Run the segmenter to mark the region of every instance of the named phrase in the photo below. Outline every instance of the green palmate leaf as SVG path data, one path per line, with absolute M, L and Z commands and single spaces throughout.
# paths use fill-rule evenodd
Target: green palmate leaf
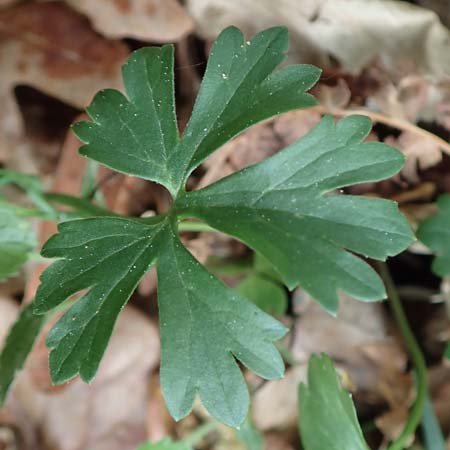
M 441 195 L 438 200 L 438 212 L 423 222 L 417 231 L 417 235 L 420 240 L 432 250 L 436 253 L 436 257 L 433 262 L 432 269 L 437 275 L 442 277 L 450 275 L 450 195 Z
M 325 117 L 320 124 L 304 137 L 273 157 L 221 180 L 203 189 L 186 194 L 177 199 L 176 208 L 180 216 L 194 216 L 203 220 L 213 227 L 238 238 L 266 257 L 282 276 L 285 283 L 291 289 L 300 284 L 330 312 L 335 313 L 338 307 L 337 289 L 341 289 L 356 298 L 365 301 L 377 300 L 386 297 L 383 283 L 373 269 L 365 262 L 345 249 L 382 260 L 405 249 L 413 239 L 413 234 L 405 218 L 399 213 L 395 203 L 388 200 L 329 194 L 333 190 L 358 183 L 381 180 L 399 172 L 405 159 L 400 152 L 384 144 L 376 142 L 360 143 L 370 130 L 370 120 L 363 116 L 349 116 L 335 125 L 331 117 Z
M 85 144 L 80 153 L 117 170 L 163 184 L 175 198 L 168 214 L 149 219 L 116 218 L 97 207 L 85 211 L 99 217 L 63 223 L 42 250 L 45 257 L 60 258 L 43 273 L 35 302 L 35 313 L 45 313 L 80 291 L 85 291 L 48 334 L 47 344 L 51 348 L 50 369 L 53 381 L 60 384 L 78 374 L 89 382 L 96 372 L 119 313 L 152 263 L 158 271 L 158 296 L 162 345 L 161 384 L 170 412 L 177 420 L 189 413 L 196 393 L 214 417 L 232 426 L 240 425 L 247 414 L 249 394 L 237 362 L 269 380 L 283 375 L 283 363 L 272 342 L 284 335 L 286 328 L 209 273 L 184 247 L 178 237 L 177 222 L 185 217 L 197 217 L 247 243 L 267 259 L 258 275 L 276 283 L 279 277 L 291 288 L 301 284 L 331 312 L 337 310 L 337 288 L 365 301 L 384 297 L 384 287 L 372 268 L 349 251 L 383 259 L 404 249 L 412 239 L 411 231 L 393 202 L 381 200 L 327 194 L 332 190 L 355 183 L 380 180 L 397 172 L 404 162 L 400 153 L 381 143 L 360 144 L 370 128 L 367 118 L 349 117 L 335 126 L 331 118 L 325 118 L 315 130 L 280 154 L 200 191 L 186 194 L 183 189 L 190 172 L 219 147 L 252 124 L 285 111 L 311 105 L 315 101 L 304 92 L 318 79 L 319 70 L 310 66 L 294 66 L 273 72 L 284 58 L 287 50 L 287 29 L 277 27 L 264 31 L 245 43 L 241 31 L 231 27 L 223 32 L 214 45 L 192 116 L 181 140 L 178 136 L 174 108 L 173 48 L 169 46 L 135 51 L 122 70 L 127 97 L 116 90 L 100 91 L 88 109 L 92 122 L 77 123 L 74 130 Z
M 59 234 L 53 236 L 45 245 L 42 251 L 42 256 L 62 259 L 54 263 L 43 273 L 35 301 L 35 312 L 39 314 L 45 313 L 60 304 L 68 297 L 86 288 L 91 288 L 63 316 L 51 330 L 47 338 L 47 345 L 51 348 L 50 363 L 51 376 L 54 383 L 63 383 L 78 374 L 87 382 L 91 381 L 95 374 L 112 332 L 117 316 L 133 292 L 137 284 L 156 258 L 157 252 L 155 241 L 164 224 L 157 221 L 153 224 L 143 224 L 130 219 L 112 218 L 95 218 L 70 221 L 59 225 Z
M 309 363 L 308 372 L 308 386 L 301 384 L 299 388 L 299 427 L 304 450 L 369 450 L 362 433 L 350 395 L 340 386 L 339 380 L 330 358 L 325 355 L 312 357 Z
M 441 277 L 450 276 L 450 195 L 446 194 L 439 197 L 437 202 L 438 210 L 434 215 L 424 221 L 417 230 L 417 237 L 436 254 L 432 264 L 432 269 L 434 273 Z M 450 359 L 450 343 L 448 343 L 445 350 L 444 354 L 447 359 Z
M 236 290 L 241 294 L 256 304 L 259 308 L 268 313 L 277 316 L 283 315 L 286 311 L 288 300 L 285 290 L 282 286 L 270 279 L 257 274 L 251 274 L 236 286 Z
M 282 279 L 280 275 L 274 268 L 272 264 L 264 257 L 255 251 L 253 259 L 253 265 L 254 271 L 258 274 L 269 278 L 275 281 L 282 282 Z
M 217 418 L 230 425 L 237 426 L 244 420 L 248 407 L 248 390 L 233 355 L 258 374 L 269 379 L 282 377 L 284 368 L 281 358 L 271 341 L 282 337 L 286 331 L 283 326 L 220 282 L 195 260 L 180 242 L 168 218 L 155 218 L 153 223 L 144 223 L 133 220 L 112 217 L 78 220 L 59 225 L 59 233 L 49 240 L 42 251 L 45 257 L 63 257 L 44 272 L 35 302 L 35 312 L 42 313 L 49 311 L 70 296 L 86 288 L 92 288 L 69 309 L 49 333 L 46 344 L 51 348 L 50 365 L 52 380 L 56 383 L 67 381 L 78 373 L 86 381 L 90 381 L 95 374 L 108 341 L 118 314 L 151 264 L 157 263 L 162 347 L 162 360 L 161 364 L 162 388 L 171 414 L 178 420 L 189 413 L 197 391 L 208 410 Z
M 11 276 L 16 275 L 19 270 L 28 259 L 29 255 L 35 247 L 36 243 L 36 238 L 28 222 L 17 215 L 6 205 L 0 205 L 0 282 Z
M 172 191 L 174 182 L 166 161 L 178 142 L 178 133 L 175 112 L 173 70 L 173 46 L 167 45 L 160 48 L 144 48 L 133 53 L 122 69 L 123 79 L 128 98 L 118 91 L 110 89 L 100 91 L 86 110 L 94 122 L 82 122 L 75 125 L 74 130 L 78 137 L 87 144 L 80 148 L 80 153 L 116 170 L 160 183 Z
M 172 167 L 184 175 L 183 179 L 208 156 L 244 129 L 262 120 L 290 110 L 308 107 L 316 104 L 315 98 L 304 92 L 317 82 L 320 72 L 316 67 L 305 65 L 290 66 L 274 73 L 274 69 L 284 60 L 288 49 L 288 35 L 287 28 L 281 27 L 270 28 L 258 34 L 250 41 L 245 41 L 241 32 L 236 27 L 229 27 L 221 33 L 211 50 L 205 75 L 189 122 L 180 143 L 170 161 Z
M 189 414 L 197 389 L 206 408 L 217 418 L 230 426 L 237 426 L 244 420 L 248 409 L 248 391 L 234 356 L 257 374 L 267 379 L 279 378 L 283 375 L 284 367 L 281 357 L 271 341 L 281 338 L 287 331 L 283 326 L 215 278 L 191 256 L 176 237 L 172 235 L 165 239 L 166 246 L 157 263 L 162 347 L 161 365 L 162 388 L 169 410 L 176 420 Z
M 316 82 L 320 72 L 317 68 L 306 65 L 291 66 L 275 73 L 274 69 L 284 60 L 288 44 L 287 30 L 279 26 L 259 33 L 251 42 L 245 42 L 242 33 L 234 27 L 230 27 L 221 34 L 213 46 L 205 75 L 193 113 L 182 139 L 178 141 L 174 102 L 173 71 L 173 47 L 148 48 L 135 51 L 123 68 L 123 77 L 128 98 L 116 90 L 106 90 L 99 93 L 87 110 L 94 122 L 82 122 L 74 126 L 74 131 L 86 145 L 80 149 L 81 153 L 117 170 L 161 183 L 174 195 L 181 188 L 190 172 L 210 154 L 244 129 L 257 122 L 285 111 L 310 106 L 315 103 L 313 97 L 303 93 Z
M 15 375 L 24 365 L 25 361 L 33 346 L 37 338 L 46 319 L 46 316 L 37 316 L 33 314 L 33 306 L 29 305 L 22 310 L 18 319 L 10 330 L 0 354 L 0 405 L 4 401 L 9 388 L 13 381 Z

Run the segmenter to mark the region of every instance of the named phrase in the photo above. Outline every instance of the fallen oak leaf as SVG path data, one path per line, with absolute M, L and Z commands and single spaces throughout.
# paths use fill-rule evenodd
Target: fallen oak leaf
M 9 92 L 18 84 L 30 86 L 81 109 L 91 100 L 95 92 L 107 86 L 121 86 L 120 77 L 120 67 L 129 52 L 126 46 L 120 42 L 107 40 L 92 31 L 87 20 L 62 3 L 57 1 L 39 3 L 25 3 L 0 11 L 0 35 L 2 39 L 0 45 L 0 63 L 2 67 L 0 78 L 1 96 Z
M 138 40 L 164 43 L 177 41 L 187 34 L 193 31 L 193 22 L 181 4 L 176 0 L 98 0 L 94 2 L 89 0 L 64 0 L 78 11 L 89 17 L 95 29 L 105 36 L 112 38 L 133 38 Z

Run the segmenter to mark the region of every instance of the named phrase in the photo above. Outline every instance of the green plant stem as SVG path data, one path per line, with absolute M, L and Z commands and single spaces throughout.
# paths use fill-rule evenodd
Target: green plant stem
M 422 432 L 426 450 L 445 450 L 446 448 L 445 439 L 440 426 L 439 422 L 437 418 L 429 395 L 427 396 L 424 409 L 422 419 Z
M 281 342 L 276 342 L 275 345 L 280 353 L 284 361 L 291 366 L 295 367 L 295 366 L 299 365 L 299 362 L 288 346 Z
M 388 448 L 388 450 L 403 450 L 406 446 L 409 437 L 414 434 L 421 420 L 427 394 L 427 369 L 423 354 L 412 332 L 405 314 L 397 291 L 386 263 L 380 262 L 378 265 L 381 276 L 385 283 L 391 307 L 398 326 L 403 336 L 405 343 L 407 349 L 415 366 L 416 384 L 416 398 L 413 406 L 409 414 L 408 419 L 400 435 Z
M 69 195 L 64 194 L 52 193 L 45 193 L 44 198 L 50 203 L 54 203 L 70 207 L 83 215 L 108 216 L 118 216 L 118 214 L 104 208 L 99 207 L 87 200 Z
M 17 215 L 23 217 L 37 218 L 45 220 L 53 220 L 53 215 L 48 213 L 37 208 L 28 207 L 24 207 L 8 203 L 8 208 L 12 211 Z
M 218 231 L 203 222 L 181 222 L 178 224 L 178 228 L 180 232 L 211 232 Z
M 201 425 L 197 428 L 191 433 L 181 441 L 190 447 L 195 446 L 197 444 L 205 437 L 210 433 L 218 428 L 220 424 L 215 421 L 210 421 Z

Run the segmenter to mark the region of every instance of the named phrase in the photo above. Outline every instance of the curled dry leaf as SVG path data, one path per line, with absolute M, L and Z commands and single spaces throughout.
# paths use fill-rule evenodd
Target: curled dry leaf
M 177 0 L 98 0 L 94 2 L 90 0 L 66 0 L 73 8 L 86 15 L 92 21 L 94 28 L 107 37 L 116 38 L 128 37 L 145 41 L 160 42 L 171 42 L 179 40 L 193 29 L 192 20 Z
M 390 442 L 398 438 L 403 430 L 403 429 L 408 418 L 408 410 L 404 408 L 400 407 L 393 410 L 379 417 L 374 421 L 379 430 L 383 432 L 384 438 L 384 447 Z M 415 438 L 414 434 L 411 434 L 405 443 L 407 448 L 412 444 Z
M 278 432 L 268 432 L 270 433 L 265 433 L 264 438 L 265 444 L 265 448 L 273 450 L 294 450 L 298 448 L 298 446 L 296 442 L 297 438 L 297 433 L 296 431 L 290 440 L 286 433 Z
M 450 368 L 448 364 L 440 364 L 429 368 L 428 372 L 429 384 L 429 390 L 435 412 L 439 422 L 444 432 L 448 432 L 450 429 L 450 416 L 448 413 L 448 407 L 450 400 Z
M 432 103 L 436 101 L 438 87 L 423 76 L 419 75 L 412 75 L 404 77 L 397 82 L 391 80 L 383 72 L 372 70 L 379 82 L 380 88 L 370 96 L 369 102 L 376 106 L 381 112 L 395 118 L 404 119 L 412 122 L 416 122 L 426 115 L 428 116 L 430 110 L 436 110 L 436 106 Z
M 403 131 L 398 138 L 388 137 L 385 142 L 398 148 L 406 155 L 406 161 L 402 173 L 405 178 L 412 183 L 418 183 L 420 180 L 418 170 L 424 170 L 434 166 L 442 160 L 442 155 L 439 143 L 432 139 L 418 135 L 410 131 Z
M 325 107 L 331 113 L 337 110 L 342 109 L 347 107 L 350 101 L 352 94 L 349 87 L 343 78 L 339 78 L 335 86 L 330 86 L 323 84 L 318 84 L 315 94 L 317 99 L 319 103 Z
M 33 142 L 26 132 L 14 94 L 14 87 L 21 85 L 29 86 L 78 108 L 82 108 L 89 102 L 96 91 L 107 86 L 120 86 L 120 66 L 128 53 L 127 47 L 120 42 L 107 40 L 93 32 L 87 20 L 62 3 L 52 1 L 43 3 L 21 2 L 11 7 L 0 10 L 0 98 L 2 106 L 0 113 L 0 161 L 15 169 L 33 173 L 37 172 L 37 165 L 31 156 L 35 150 L 50 144 Z
M 16 319 L 18 314 L 19 308 L 16 302 L 4 296 L 0 296 L 0 348 L 4 340 L 7 335 L 9 329 L 13 323 Z
M 298 413 L 297 392 L 299 383 L 307 381 L 307 362 L 288 370 L 284 378 L 267 383 L 255 393 L 252 408 L 252 416 L 257 428 L 263 431 L 274 429 L 286 429 L 296 427 Z
M 204 187 L 244 167 L 261 161 L 272 155 L 281 149 L 280 141 L 275 136 L 273 130 L 273 120 L 265 123 L 259 124 L 249 129 L 242 134 L 225 145 L 222 149 L 211 156 L 204 164 L 207 169 L 206 173 L 199 183 L 198 188 Z
M 397 399 L 410 392 L 411 386 L 410 378 L 404 375 L 406 364 L 406 355 L 388 334 L 388 327 L 380 304 L 358 302 L 346 296 L 341 296 L 341 304 L 338 317 L 334 318 L 317 305 L 303 290 L 297 290 L 295 294 L 296 302 L 296 310 L 299 315 L 295 328 L 292 352 L 300 364 L 288 370 L 284 379 L 266 384 L 255 393 L 253 413 L 256 425 L 263 429 L 295 427 L 297 421 L 297 399 L 296 395 L 298 383 L 306 380 L 307 363 L 310 356 L 322 352 L 329 354 L 349 373 L 357 391 L 363 393 L 370 402 L 386 402 L 392 409 Z M 403 401 L 402 408 L 408 409 Z
M 450 0 L 418 0 L 418 4 L 434 11 L 438 14 L 443 24 L 450 28 Z
M 19 0 L 0 0 L 0 9 L 3 8 L 9 7 L 15 3 L 19 2 L 17 1 Z
M 37 441 L 37 434 L 29 416 L 15 396 L 13 391 L 11 392 L 4 407 L 0 409 L 0 429 L 4 432 L 0 437 L 0 449 L 16 448 L 20 443 L 22 450 L 41 450 Z M 3 346 L 3 344 L 9 330 L 19 315 L 19 305 L 10 298 L 0 295 L 0 350 Z
M 269 26 L 283 24 L 289 27 L 292 40 L 292 53 L 302 61 L 312 62 L 324 68 L 332 66 L 333 61 L 330 55 L 339 61 L 343 68 L 353 73 L 358 73 L 375 59 L 380 59 L 385 67 L 391 72 L 399 72 L 407 73 L 415 69 L 420 72 L 424 71 L 441 78 L 450 73 L 450 55 L 448 48 L 450 33 L 441 23 L 438 16 L 434 12 L 403 2 L 388 0 L 281 0 L 277 2 L 270 0 L 188 0 L 188 9 L 204 36 L 208 38 L 215 37 L 226 25 L 235 24 L 250 35 L 256 31 Z
M 274 122 L 273 129 L 278 139 L 280 139 L 283 146 L 287 146 L 295 142 L 309 132 L 312 128 L 318 124 L 321 118 L 321 114 L 316 111 L 310 109 L 308 110 L 303 110 L 293 111 L 276 118 Z
M 147 381 L 149 374 L 159 363 L 159 340 L 156 326 L 137 310 L 127 306 L 119 318 L 108 349 L 95 381 L 89 387 L 80 380 L 75 380 L 62 391 L 49 395 L 36 390 L 30 382 L 28 366 L 12 392 L 33 419 L 46 446 L 60 450 L 74 450 L 92 448 L 99 450 L 133 450 L 147 438 L 146 423 L 146 415 L 148 398 Z
M 88 20 L 62 3 L 54 1 L 41 3 L 25 3 L 0 11 L 0 64 L 2 68 L 0 78 L 1 95 L 20 84 L 28 85 L 78 108 L 82 108 L 89 103 L 95 92 L 105 87 L 120 87 L 120 66 L 128 53 L 127 47 L 121 42 L 104 39 L 91 29 Z

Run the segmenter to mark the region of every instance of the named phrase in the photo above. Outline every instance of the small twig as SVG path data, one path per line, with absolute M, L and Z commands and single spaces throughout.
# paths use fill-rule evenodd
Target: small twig
M 450 144 L 443 139 L 428 131 L 414 124 L 404 120 L 388 116 L 380 113 L 364 109 L 351 110 L 338 109 L 331 111 L 321 105 L 311 108 L 311 110 L 315 110 L 323 114 L 328 113 L 337 116 L 343 117 L 355 114 L 358 114 L 367 116 L 374 122 L 382 123 L 394 128 L 405 131 L 409 131 L 417 135 L 434 141 L 439 146 L 441 150 L 450 155 Z

